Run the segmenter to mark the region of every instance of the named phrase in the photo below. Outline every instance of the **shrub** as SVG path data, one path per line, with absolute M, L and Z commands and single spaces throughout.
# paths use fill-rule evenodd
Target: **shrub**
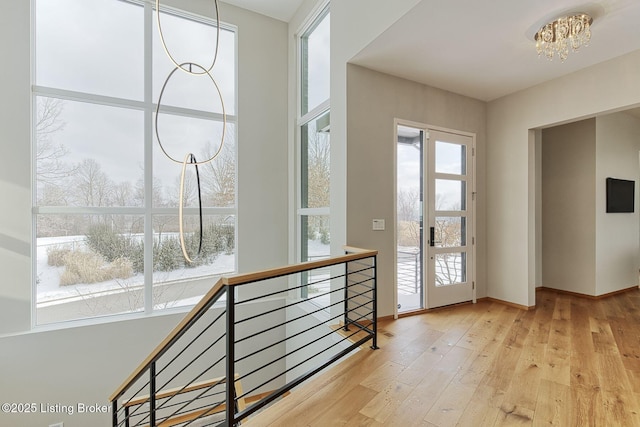
M 86 236 L 88 245 L 92 250 L 101 255 L 109 262 L 111 262 L 121 257 L 126 256 L 131 244 L 131 238 L 126 238 L 116 232 L 108 225 L 99 224 L 91 226 L 88 231 Z
M 235 227 L 231 225 L 225 224 L 219 224 L 215 226 L 219 234 L 219 237 L 222 243 L 221 251 L 224 251 L 228 255 L 232 254 L 235 249 Z
M 103 268 L 105 261 L 101 256 L 93 252 L 74 251 L 68 253 L 64 258 L 65 270 L 61 276 L 61 285 L 70 285 L 80 283 L 96 283 L 106 280 L 105 270 Z
M 194 263 L 189 263 L 185 260 L 180 246 L 179 237 L 175 236 L 164 236 L 158 241 L 154 243 L 153 258 L 153 265 L 154 271 L 172 271 L 184 267 L 194 267 L 212 263 L 221 252 L 228 254 L 233 253 L 235 245 L 235 230 L 233 225 L 221 223 L 204 226 L 200 255 L 198 249 L 200 245 L 200 236 L 196 233 L 189 233 L 184 235 L 186 251 Z M 144 243 L 133 237 L 119 234 L 113 231 L 111 227 L 104 225 L 93 225 L 87 233 L 87 243 L 91 250 L 100 255 L 106 262 L 117 263 L 118 266 L 102 267 L 107 270 L 112 269 L 123 271 L 107 278 L 124 278 L 144 271 Z
M 126 279 L 130 277 L 134 274 L 132 262 L 128 259 L 120 257 L 113 261 L 107 268 L 106 275 L 111 279 Z
M 91 226 L 87 234 L 87 243 L 92 250 L 104 257 L 107 262 L 115 262 L 120 259 L 129 259 L 133 273 L 142 273 L 144 270 L 144 244 L 137 239 L 131 236 L 116 233 L 112 228 L 106 225 L 95 225 Z
M 47 251 L 47 263 L 49 266 L 60 267 L 64 266 L 64 260 L 65 256 L 71 252 L 71 250 L 67 248 L 60 248 L 56 247 L 54 248 L 49 248 Z
M 174 237 L 165 237 L 160 242 L 156 243 L 154 253 L 154 271 L 171 271 L 181 267 L 180 261 L 182 257 L 182 253 L 178 239 Z
M 184 236 L 185 246 L 187 253 L 193 262 L 191 264 L 185 260 L 181 249 L 180 251 L 180 255 L 185 267 L 191 268 L 194 267 L 207 264 L 213 261 L 218 252 L 216 248 L 216 243 L 215 238 L 209 233 L 203 230 L 202 243 L 200 246 L 200 238 L 199 234 L 191 233 Z M 199 254 L 198 251 L 199 247 L 201 249 Z
M 79 276 L 79 275 L 69 270 L 65 269 L 61 275 L 60 278 L 60 285 L 63 286 L 67 286 L 82 283 L 82 281 Z
M 134 273 L 140 273 L 144 272 L 144 242 L 132 242 L 130 249 L 126 257 L 131 263 Z
M 125 279 L 130 277 L 134 274 L 132 263 L 127 259 L 123 258 L 119 258 L 110 263 L 106 263 L 103 257 L 93 252 L 73 251 L 69 251 L 64 258 L 64 263 L 65 269 L 61 275 L 60 282 L 60 286 L 66 286 L 83 283 L 89 284 L 101 282 L 113 279 Z
M 327 245 L 330 243 L 330 237 L 329 230 L 326 228 L 324 227 L 320 229 L 320 240 L 322 244 Z

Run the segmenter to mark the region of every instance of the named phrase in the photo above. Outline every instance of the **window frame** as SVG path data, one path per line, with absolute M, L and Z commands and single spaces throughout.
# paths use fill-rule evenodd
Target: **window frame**
M 142 0 L 115 0 L 143 8 L 144 63 L 143 68 L 144 78 L 143 101 L 121 98 L 37 85 L 36 78 L 36 0 L 32 0 L 31 33 L 32 37 L 31 48 L 31 139 L 32 225 L 31 278 L 32 302 L 31 319 L 32 329 L 49 329 L 64 324 L 80 325 L 116 321 L 126 318 L 136 318 L 161 313 L 183 312 L 189 310 L 194 304 L 184 305 L 173 308 L 154 308 L 153 291 L 154 284 L 153 275 L 153 221 L 155 217 L 164 215 L 177 216 L 177 207 L 153 207 L 153 153 L 155 141 L 154 117 L 158 101 L 153 99 L 153 40 L 157 29 L 155 21 L 155 3 Z M 140 207 L 129 206 L 115 207 L 39 206 L 37 201 L 36 134 L 37 100 L 40 96 L 69 101 L 75 101 L 95 105 L 142 111 L 144 116 L 143 122 L 144 146 L 144 205 Z M 61 214 L 84 215 L 121 215 L 142 216 L 144 220 L 144 310 L 124 313 L 113 313 L 38 324 L 37 251 L 37 217 L 43 215 Z M 220 29 L 232 32 L 234 36 L 233 54 L 234 58 L 234 98 L 235 111 L 231 114 L 227 112 L 225 120 L 236 128 L 233 157 L 238 165 L 238 26 L 221 21 Z M 235 238 L 234 269 L 230 274 L 238 272 L 238 167 L 235 172 L 235 194 L 233 206 L 223 207 L 202 207 L 203 216 L 233 216 Z M 162 112 L 217 121 L 221 121 L 222 114 L 172 106 L 162 106 Z M 215 19 L 167 6 L 161 6 L 160 11 L 214 27 L 217 23 Z M 198 215 L 198 207 L 184 207 L 184 215 Z M 187 277 L 184 282 L 195 279 Z
M 295 131 L 295 206 L 295 262 L 303 262 L 308 260 L 308 255 L 306 242 L 308 238 L 303 219 L 310 216 L 326 216 L 330 219 L 330 206 L 316 207 L 303 207 L 303 194 L 306 184 L 303 171 L 303 157 L 308 153 L 303 153 L 302 128 L 326 114 L 330 114 L 330 96 L 308 111 L 308 82 L 305 75 L 307 54 L 304 39 L 315 30 L 330 13 L 330 0 L 323 0 L 317 5 L 316 9 L 312 12 L 296 34 L 297 58 L 297 85 Z M 300 296 L 304 299 L 308 298 L 308 286 L 302 286 Z M 303 274 L 302 282 L 305 283 L 310 279 Z

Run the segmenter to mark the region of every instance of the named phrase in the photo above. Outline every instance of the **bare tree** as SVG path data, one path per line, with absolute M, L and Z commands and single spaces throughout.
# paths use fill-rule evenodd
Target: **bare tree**
M 465 244 L 463 232 L 464 230 L 462 217 L 437 217 L 435 220 L 435 239 L 439 247 L 452 248 L 461 246 Z M 456 252 L 437 255 L 435 261 L 435 279 L 438 285 L 446 285 L 460 282 L 464 280 L 463 275 L 464 268 L 462 264 L 463 260 L 461 254 Z M 444 197 L 439 193 L 436 197 L 436 209 L 440 210 L 446 207 L 447 210 L 460 211 L 460 203 L 455 203 L 449 206 L 445 205 Z
M 40 141 L 50 139 L 51 136 L 64 128 L 65 124 L 60 117 L 64 105 L 62 100 L 60 99 L 44 97 L 39 97 L 37 101 L 36 134 L 36 138 Z
M 195 170 L 186 170 L 184 178 L 183 206 L 195 206 L 197 203 L 197 190 L 198 192 Z M 178 205 L 180 198 L 180 191 L 181 177 L 177 176 L 174 183 L 171 200 L 175 200 L 175 205 Z M 193 169 L 195 167 L 192 166 L 189 168 Z
M 313 208 L 330 206 L 330 139 L 328 133 L 318 132 L 309 133 L 307 156 L 307 169 L 308 207 Z
M 202 166 L 201 175 L 201 180 L 203 188 L 203 203 L 213 206 L 220 207 L 227 207 L 235 205 L 236 175 L 236 155 L 235 138 L 233 134 L 227 134 L 226 141 L 220 153 L 213 161 Z M 202 153 L 202 159 L 210 158 L 213 154 L 214 147 L 209 146 Z
M 397 211 L 399 225 L 398 230 L 398 244 L 402 246 L 420 247 L 420 199 L 418 190 L 398 190 Z
M 109 206 L 111 202 L 111 198 L 113 190 L 113 184 L 107 175 L 102 170 L 99 164 L 93 159 L 86 159 L 80 163 L 74 176 L 75 189 L 74 194 L 76 198 L 76 203 L 81 206 Z
M 65 124 L 61 117 L 64 105 L 64 101 L 55 98 L 39 97 L 37 101 L 35 130 L 36 144 L 35 150 L 36 176 L 38 187 L 38 197 L 39 203 L 47 203 L 42 201 L 44 188 L 48 187 L 50 192 L 53 187 L 60 188 L 75 171 L 75 167 L 63 161 L 68 152 L 64 145 L 55 143 L 52 136 L 64 129 Z M 60 199 L 55 200 L 59 203 Z
M 309 132 L 307 136 L 306 149 L 303 155 L 306 155 L 306 165 L 304 165 L 306 174 L 306 179 L 302 183 L 306 188 L 306 200 L 302 200 L 306 207 L 311 208 L 330 207 L 330 137 L 329 133 L 323 132 Z M 308 238 L 314 240 L 320 237 L 323 244 L 328 244 L 330 240 L 329 231 L 329 224 L 326 217 L 322 216 L 310 216 L 308 219 L 308 228 L 307 230 Z
M 114 185 L 113 190 L 113 202 L 115 206 L 131 206 L 134 202 L 134 190 L 132 185 L 130 181 L 125 181 Z
M 159 178 L 155 177 L 153 178 L 152 193 L 152 203 L 154 207 L 166 207 L 167 205 L 163 195 L 163 187 L 162 182 Z M 133 201 L 136 206 L 144 206 L 145 200 L 145 191 L 144 178 L 142 177 L 137 180 L 134 188 L 133 189 Z
M 43 205 L 48 206 L 67 206 L 69 201 L 69 197 L 68 192 L 64 190 L 61 186 L 55 184 L 49 183 L 44 183 L 41 187 L 39 194 L 38 202 Z

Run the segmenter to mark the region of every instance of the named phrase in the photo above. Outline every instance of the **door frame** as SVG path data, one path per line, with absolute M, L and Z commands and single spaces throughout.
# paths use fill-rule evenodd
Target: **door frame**
M 477 138 L 475 133 L 457 130 L 398 118 L 394 118 L 393 127 L 393 175 L 394 179 L 393 192 L 394 207 L 393 212 L 393 241 L 394 249 L 397 245 L 397 223 L 398 219 L 397 210 L 398 195 L 397 190 L 397 152 L 398 126 L 412 127 L 424 131 L 426 135 L 430 130 L 434 131 L 457 134 L 471 138 L 471 145 L 472 153 L 471 157 L 472 169 L 471 177 L 472 183 L 471 198 L 468 202 L 472 226 L 471 261 L 468 265 L 467 277 L 472 283 L 472 303 L 477 303 L 476 269 L 477 255 L 476 251 L 477 245 L 476 239 L 477 231 L 477 212 L 476 205 L 477 199 L 476 142 Z M 428 292 L 426 284 L 427 275 L 426 250 L 421 252 L 423 269 L 421 272 L 423 284 L 423 309 L 417 312 L 428 311 Z M 397 248 L 393 254 L 394 294 L 394 319 L 398 319 L 398 283 L 397 279 L 398 269 Z M 425 200 L 422 207 L 423 222 L 428 218 L 427 204 L 428 196 L 428 186 L 423 182 Z M 424 169 L 428 164 L 428 139 L 425 137 L 422 162 Z M 426 248 L 426 237 L 428 233 L 424 232 L 423 236 L 422 247 Z M 423 170 L 423 181 L 428 180 L 428 171 Z

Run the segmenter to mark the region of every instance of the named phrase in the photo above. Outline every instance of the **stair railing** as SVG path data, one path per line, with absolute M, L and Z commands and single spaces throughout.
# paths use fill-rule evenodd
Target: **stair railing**
M 247 274 L 221 278 L 202 299 L 111 396 L 113 427 L 218 426 L 234 426 L 290 392 L 294 388 L 325 368 L 371 340 L 371 348 L 377 348 L 377 290 L 377 251 L 345 247 L 346 255 Z

